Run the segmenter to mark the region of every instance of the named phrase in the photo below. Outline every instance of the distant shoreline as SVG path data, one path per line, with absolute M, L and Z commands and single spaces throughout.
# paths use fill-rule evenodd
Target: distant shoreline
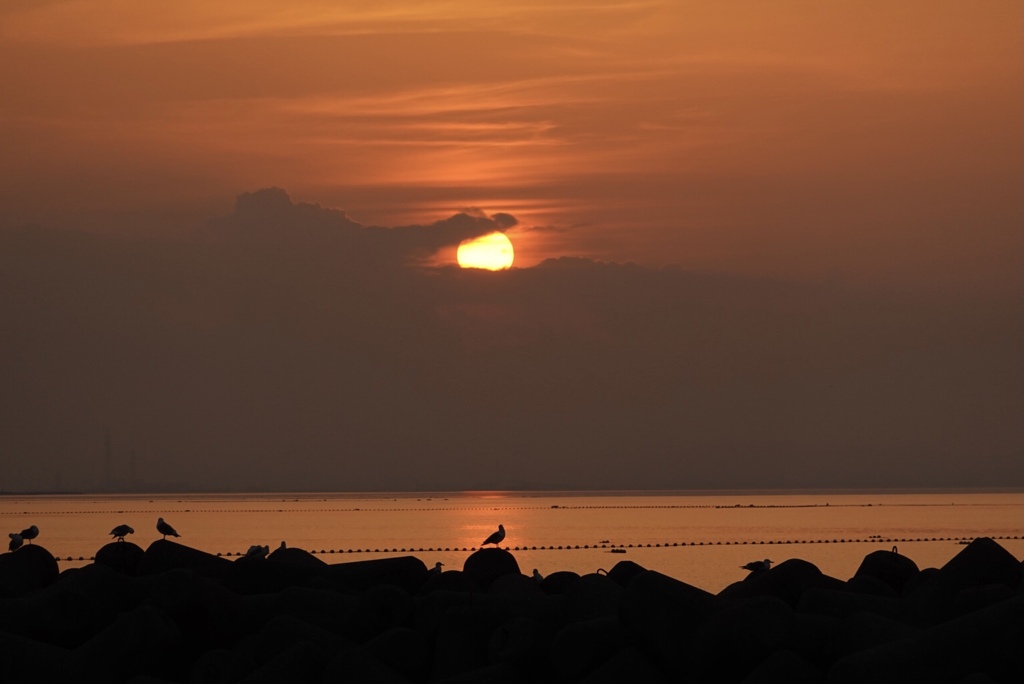
M 509 496 L 529 498 L 570 497 L 717 496 L 810 496 L 845 495 L 1012 494 L 1024 494 L 1024 487 L 1011 487 L 919 488 L 895 487 L 891 488 L 751 489 L 637 490 L 513 490 L 425 491 L 378 491 L 362 490 L 340 491 L 218 491 L 214 490 L 113 492 L 95 491 L 0 491 L 0 498 L 35 497 L 86 497 L 141 498 L 206 497 L 216 496 L 236 497 L 287 497 L 303 499 L 320 498 L 381 499 L 402 498 L 499 498 Z

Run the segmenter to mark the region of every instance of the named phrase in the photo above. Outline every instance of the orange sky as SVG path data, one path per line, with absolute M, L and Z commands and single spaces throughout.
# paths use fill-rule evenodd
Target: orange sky
M 1022 159 L 1023 7 L 1016 1 L 739 2 L 654 0 L 380 2 L 188 0 L 162 5 L 131 0 L 55 1 L 0 4 L 0 201 L 6 221 L 144 234 L 184 230 L 230 210 L 236 194 L 271 186 L 286 188 L 295 199 L 343 209 L 358 222 L 385 225 L 435 221 L 466 207 L 513 213 L 521 222 L 511 233 L 520 266 L 563 255 L 731 272 L 990 290 L 1020 288 L 1023 164 Z

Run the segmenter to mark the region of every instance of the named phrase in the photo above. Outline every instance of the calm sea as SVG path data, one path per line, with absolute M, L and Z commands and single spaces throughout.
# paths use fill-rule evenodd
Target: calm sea
M 177 541 L 211 553 L 236 554 L 257 543 L 276 547 L 282 542 L 315 552 L 329 563 L 414 554 L 430 566 L 439 560 L 449 569 L 461 569 L 465 559 L 501 522 L 508 533 L 502 546 L 513 551 L 524 573 L 566 570 L 584 573 L 610 568 L 618 561 L 629 560 L 715 593 L 745 575 L 739 566 L 750 560 L 802 558 L 841 580 L 852 576 L 866 553 L 895 546 L 922 567 L 940 567 L 963 548 L 962 541 L 981 536 L 994 537 L 1017 558 L 1024 558 L 1024 493 L 796 493 L 482 492 L 421 494 L 387 493 L 0 496 L 0 532 L 14 532 L 35 524 L 41 529 L 38 542 L 60 558 L 62 568 L 80 565 L 110 540 L 109 529 L 126 522 L 137 530 L 129 539 L 143 547 L 160 537 L 155 528 L 157 517 L 165 517 L 183 536 Z

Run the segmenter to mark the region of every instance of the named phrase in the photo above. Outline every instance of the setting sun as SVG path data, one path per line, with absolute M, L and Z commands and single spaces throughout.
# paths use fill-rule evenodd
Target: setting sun
M 506 235 L 500 232 L 494 232 L 489 234 L 460 243 L 457 250 L 457 262 L 463 268 L 479 268 L 493 271 L 507 269 L 513 264 L 514 254 L 512 243 Z

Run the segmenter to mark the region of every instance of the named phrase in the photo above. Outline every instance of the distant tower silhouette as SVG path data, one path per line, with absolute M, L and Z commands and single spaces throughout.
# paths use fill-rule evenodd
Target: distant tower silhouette
M 104 475 L 103 489 L 109 492 L 111 488 L 112 476 L 112 441 L 110 428 L 106 426 L 105 431 Z
M 129 475 L 129 489 L 132 491 L 136 490 L 137 454 L 133 448 L 130 452 Z

